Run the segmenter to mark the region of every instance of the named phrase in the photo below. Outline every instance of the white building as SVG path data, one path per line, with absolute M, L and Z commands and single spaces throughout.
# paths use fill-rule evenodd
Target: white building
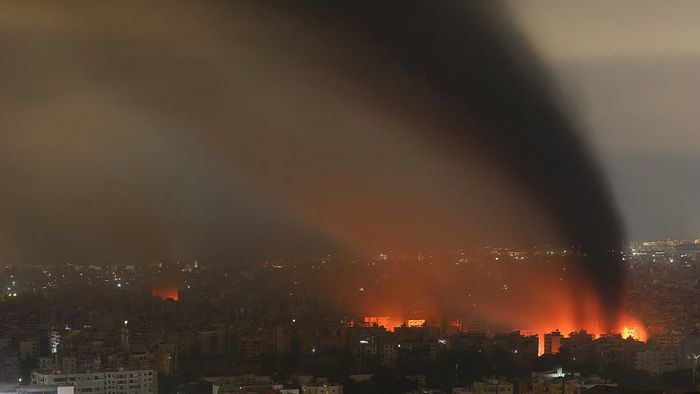
M 21 385 L 17 384 L 15 385 L 0 385 L 0 394 L 74 394 L 74 386 L 33 386 Z
M 145 370 L 120 369 L 116 370 L 107 370 L 91 372 L 73 373 L 64 373 L 59 370 L 45 371 L 47 370 L 36 370 L 32 372 L 32 384 L 45 386 L 70 385 L 72 384 L 75 388 L 75 394 L 153 394 L 157 393 L 157 375 L 155 371 L 151 369 Z
M 49 341 L 51 353 L 52 354 L 54 355 L 58 353 L 59 347 L 61 343 L 61 334 L 56 330 L 52 329 L 49 333 Z

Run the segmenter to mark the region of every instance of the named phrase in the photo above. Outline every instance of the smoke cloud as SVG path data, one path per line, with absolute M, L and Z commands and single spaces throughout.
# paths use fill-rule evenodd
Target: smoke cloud
M 204 255 L 224 259 L 252 250 L 275 254 L 308 249 L 308 245 L 340 247 L 367 253 L 383 246 L 402 248 L 493 242 L 524 244 L 551 240 L 576 247 L 586 254 L 578 267 L 582 280 L 593 288 L 612 325 L 621 305 L 622 268 L 617 258 L 623 235 L 605 182 L 543 67 L 509 22 L 506 13 L 492 2 L 311 1 L 302 3 L 228 4 L 199 5 L 186 3 L 93 5 L 67 10 L 48 4 L 40 6 L 6 5 L 0 21 L 4 34 L 0 47 L 9 57 L 2 65 L 2 139 L 2 181 L 14 186 L 3 190 L 3 242 L 13 258 L 53 260 L 117 255 L 120 259 L 193 258 Z
M 335 29 L 352 31 L 362 43 L 392 60 L 400 70 L 410 73 L 442 98 L 450 113 L 463 122 L 463 127 L 447 128 L 447 134 L 436 137 L 465 146 L 478 145 L 480 154 L 494 163 L 508 177 L 524 189 L 550 220 L 565 241 L 585 254 L 578 269 L 594 289 L 605 308 L 609 324 L 613 323 L 621 305 L 623 270 L 619 260 L 619 253 L 623 239 L 617 211 L 605 180 L 580 135 L 580 131 L 558 96 L 545 67 L 538 63 L 537 57 L 512 27 L 504 10 L 492 2 L 358 2 L 347 4 L 328 4 L 323 2 L 314 7 L 303 7 L 302 14 L 312 12 L 332 34 Z

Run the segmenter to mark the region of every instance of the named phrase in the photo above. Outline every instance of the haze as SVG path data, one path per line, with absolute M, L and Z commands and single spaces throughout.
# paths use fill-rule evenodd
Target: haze
M 81 260 L 234 258 L 251 255 L 278 255 L 338 248 L 366 251 L 389 247 L 450 247 L 488 243 L 535 243 L 555 240 L 551 226 L 528 196 L 469 146 L 460 146 L 456 152 L 444 141 L 436 141 L 426 130 L 449 129 L 453 121 L 429 86 L 409 78 L 401 84 L 416 94 L 398 100 L 380 87 L 359 84 L 352 71 L 341 67 L 344 57 L 363 57 L 368 72 L 392 72 L 392 66 L 341 37 L 335 37 L 342 46 L 303 32 L 302 23 L 239 5 L 232 10 L 182 3 L 164 8 L 157 5 L 90 6 L 67 8 L 47 3 L 2 5 L 0 47 L 6 55 L 0 69 L 1 167 L 0 252 L 5 259 L 50 261 Z M 562 82 L 561 89 L 603 163 L 631 238 L 676 236 L 694 237 L 699 219 L 691 204 L 700 196 L 692 151 L 700 141 L 692 128 L 697 116 L 692 106 L 699 91 L 692 76 L 698 45 L 689 18 L 673 18 L 674 29 L 668 29 L 654 2 L 635 3 L 635 13 L 600 2 L 586 11 L 553 2 L 512 2 L 513 14 Z M 680 3 L 663 11 L 691 14 L 692 3 Z M 625 18 L 625 32 L 616 28 L 615 18 Z M 564 45 L 556 37 L 580 36 Z M 620 35 L 639 39 L 608 39 Z M 547 14 L 536 11 L 546 3 Z

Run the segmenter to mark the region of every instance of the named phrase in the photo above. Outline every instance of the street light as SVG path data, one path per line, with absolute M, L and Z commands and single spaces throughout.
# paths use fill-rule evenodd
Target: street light
M 692 373 L 693 381 L 693 385 L 695 385 L 696 381 L 696 371 L 698 362 L 698 358 L 700 358 L 700 354 L 697 355 L 693 353 L 692 353 L 687 356 L 688 359 L 692 359 L 693 363 Z

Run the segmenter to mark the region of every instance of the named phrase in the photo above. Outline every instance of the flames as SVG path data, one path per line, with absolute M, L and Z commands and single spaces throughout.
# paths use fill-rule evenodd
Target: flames
M 558 325 L 552 323 L 543 325 L 543 327 L 554 327 L 554 329 L 542 329 L 535 331 L 539 337 L 539 355 L 544 354 L 544 335 L 555 330 L 561 331 L 562 335 L 567 336 L 572 332 L 584 330 L 596 338 L 606 335 L 620 335 L 624 338 L 630 338 L 645 342 L 648 340 L 648 334 L 642 322 L 638 319 L 628 315 L 624 314 L 619 319 L 620 322 L 617 328 L 609 330 L 602 329 L 598 321 L 593 321 L 586 324 L 573 325 L 569 322 L 564 322 L 559 324 L 560 327 L 555 327 Z
M 364 326 L 369 327 L 375 326 L 384 328 L 388 331 L 394 331 L 395 328 L 404 326 L 414 328 L 422 327 L 426 326 L 426 319 L 412 319 L 404 320 L 400 317 L 394 316 L 365 316 L 363 319 Z
M 580 270 L 576 256 L 563 255 L 559 257 L 548 256 L 522 260 L 503 258 L 491 260 L 483 257 L 470 263 L 450 264 L 412 261 L 408 259 L 355 268 L 356 271 L 343 271 L 343 283 L 330 288 L 328 299 L 339 300 L 333 307 L 358 316 L 389 317 L 378 325 L 392 332 L 396 327 L 413 325 L 413 320 L 426 320 L 427 327 L 443 325 L 459 331 L 484 331 L 492 333 L 502 333 L 515 331 L 540 336 L 540 353 L 544 352 L 544 334 L 558 330 L 564 336 L 583 330 L 595 336 L 617 334 L 645 342 L 648 338 L 647 326 L 633 312 L 631 304 L 618 310 L 610 307 Z M 620 291 L 624 292 L 624 284 L 620 284 Z
M 383 327 L 387 329 L 394 328 L 391 325 L 391 318 L 388 316 L 365 316 L 364 319 L 364 325 L 369 327 L 374 326 Z
M 646 333 L 638 324 L 633 326 L 624 326 L 620 332 L 623 338 L 627 338 L 631 337 L 631 338 L 639 340 L 646 341 Z
M 555 302 L 540 304 L 538 310 L 528 309 L 533 313 L 531 318 L 517 319 L 514 328 L 518 328 L 517 324 L 531 332 L 537 334 L 540 339 L 539 349 L 540 354 L 544 354 L 544 334 L 557 330 L 566 336 L 573 332 L 584 330 L 595 337 L 618 334 L 625 338 L 631 337 L 636 340 L 643 341 L 648 340 L 648 334 L 645 326 L 640 319 L 626 312 L 622 311 L 611 317 L 605 309 L 605 305 L 590 291 L 581 288 L 576 292 L 560 292 L 550 288 L 546 294 L 554 297 Z
M 158 288 L 152 288 L 152 296 L 161 298 L 162 300 L 171 299 L 178 302 L 178 289 L 175 287 L 160 287 Z
M 430 326 L 436 326 L 444 319 L 450 322 L 449 326 L 460 331 L 485 330 L 493 332 L 505 332 L 519 330 L 526 335 L 539 335 L 539 355 L 544 354 L 544 335 L 557 330 L 565 337 L 574 332 L 584 330 L 595 337 L 618 334 L 625 338 L 631 338 L 641 341 L 648 341 L 648 334 L 646 327 L 640 319 L 623 311 L 612 317 L 592 291 L 583 286 L 566 286 L 564 281 L 534 280 L 520 282 L 528 284 L 522 287 L 514 285 L 510 289 L 516 294 L 504 298 L 490 297 L 488 305 L 474 313 L 473 309 L 461 318 L 456 310 L 454 315 L 443 314 L 443 319 L 434 318 L 429 320 L 413 318 L 406 320 L 400 304 L 391 306 L 384 303 L 371 309 L 375 314 L 364 318 L 365 325 L 381 326 L 391 331 L 403 324 L 409 327 L 423 326 L 428 320 Z M 476 293 L 472 293 L 472 297 L 476 298 Z
M 425 325 L 426 321 L 426 319 L 409 319 L 407 322 L 407 326 L 410 327 L 422 327 Z
M 590 321 L 584 324 L 576 324 L 570 321 L 563 320 L 558 323 L 549 321 L 544 321 L 539 329 L 517 329 L 525 335 L 538 335 L 539 339 L 539 355 L 544 354 L 544 338 L 545 334 L 555 331 L 560 331 L 565 338 L 571 333 L 583 330 L 597 338 L 606 335 L 620 335 L 624 338 L 630 338 L 644 342 L 648 340 L 648 334 L 642 322 L 638 319 L 624 313 L 619 319 L 620 324 L 616 329 L 606 330 L 602 328 L 599 321 Z M 390 316 L 365 316 L 363 320 L 365 326 L 376 326 L 385 328 L 388 331 L 392 331 L 403 324 L 407 327 L 423 327 L 426 323 L 426 319 L 410 319 L 403 323 L 401 318 L 393 318 Z

